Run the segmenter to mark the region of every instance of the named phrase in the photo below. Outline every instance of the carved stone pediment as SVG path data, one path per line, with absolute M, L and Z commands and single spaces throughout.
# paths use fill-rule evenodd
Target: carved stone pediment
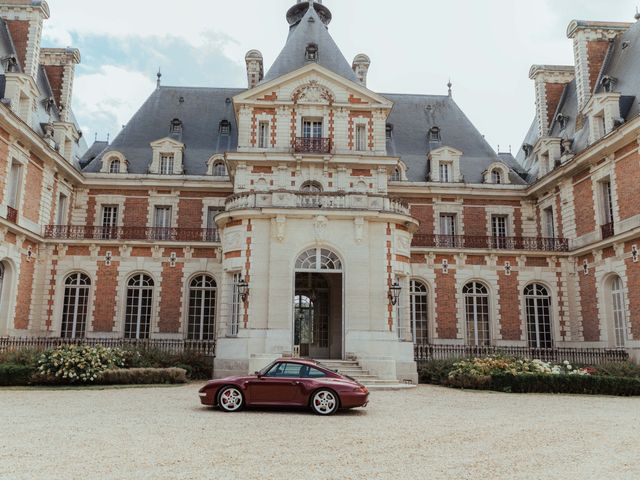
M 330 104 L 335 101 L 335 97 L 329 89 L 321 85 L 315 80 L 311 80 L 310 82 L 297 88 L 292 95 L 292 100 L 296 103 L 326 103 Z

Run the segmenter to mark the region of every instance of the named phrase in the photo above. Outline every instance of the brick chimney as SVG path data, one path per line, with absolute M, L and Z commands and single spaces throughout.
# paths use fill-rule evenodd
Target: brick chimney
M 567 29 L 567 37 L 573 40 L 576 80 L 576 86 L 578 101 L 578 110 L 582 111 L 590 99 L 609 50 L 610 42 L 619 34 L 627 30 L 633 24 L 624 22 L 605 22 L 572 20 Z
M 370 59 L 367 55 L 363 54 L 357 54 L 352 63 L 352 68 L 354 72 L 358 78 L 361 84 L 366 87 L 367 83 L 367 77 L 369 68 L 371 63 Z
M 42 48 L 40 55 L 40 62 L 44 67 L 51 86 L 56 104 L 61 111 L 61 121 L 66 122 L 70 121 L 69 113 L 71 105 L 75 66 L 80 63 L 80 53 L 78 49 L 72 48 Z
M 48 4 L 43 0 L 0 0 L 0 17 L 5 20 L 16 50 L 16 56 L 23 73 L 29 75 L 35 79 L 37 75 L 40 54 L 42 30 L 44 20 L 50 17 Z
M 264 75 L 263 61 L 263 57 L 260 51 L 256 50 L 250 50 L 245 57 L 247 73 L 248 85 L 249 89 L 253 88 L 263 79 Z
M 535 86 L 536 115 L 538 127 L 538 133 L 541 138 L 547 136 L 563 93 L 565 86 L 573 80 L 575 74 L 574 67 L 570 66 L 546 65 L 533 65 L 529 72 L 529 78 L 535 81 Z

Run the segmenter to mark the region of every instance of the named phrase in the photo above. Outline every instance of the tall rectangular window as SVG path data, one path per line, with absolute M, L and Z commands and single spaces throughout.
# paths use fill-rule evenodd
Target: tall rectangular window
M 503 215 L 492 215 L 491 220 L 492 224 L 491 226 L 493 242 L 493 248 L 506 248 L 507 226 L 507 216 Z
M 555 230 L 554 219 L 553 208 L 549 207 L 544 210 L 546 237 L 551 238 L 555 238 Z
M 456 235 L 456 215 L 447 213 L 440 215 L 440 235 L 452 236 Z
M 159 240 L 171 240 L 171 216 L 172 210 L 170 206 L 155 206 L 154 216 L 155 238 Z
M 209 207 L 207 211 L 206 228 L 206 236 L 205 240 L 212 242 L 218 241 L 218 230 L 217 225 L 215 221 L 216 216 L 224 210 L 219 207 Z
M 15 209 L 18 209 L 22 179 L 22 165 L 19 163 L 14 161 L 11 165 L 8 187 L 7 196 L 7 205 Z
M 613 207 L 612 196 L 611 183 L 608 179 L 601 182 L 602 196 L 602 204 L 603 220 L 603 224 L 608 224 L 613 223 Z
M 270 134 L 269 122 L 265 121 L 260 121 L 258 128 L 258 148 L 269 148 L 269 140 Z
M 160 175 L 172 175 L 174 171 L 174 154 L 161 154 L 160 159 Z
M 367 151 L 367 139 L 366 124 L 358 124 L 356 127 L 356 151 Z
M 231 305 L 231 310 L 230 321 L 228 327 L 228 336 L 237 336 L 239 332 L 240 321 L 241 311 L 241 300 L 239 288 L 239 285 L 241 281 L 241 273 L 237 273 L 233 275 L 233 283 Z
M 102 208 L 102 239 L 113 239 L 117 238 L 118 214 L 118 205 L 104 205 Z
M 452 181 L 452 167 L 451 163 L 443 162 L 439 164 L 439 167 L 440 181 L 448 183 Z
M 303 138 L 322 138 L 323 134 L 323 125 L 321 119 L 304 119 L 303 122 Z
M 67 196 L 61 193 L 59 196 L 58 200 L 56 220 L 56 225 L 62 225 L 66 224 L 67 208 Z

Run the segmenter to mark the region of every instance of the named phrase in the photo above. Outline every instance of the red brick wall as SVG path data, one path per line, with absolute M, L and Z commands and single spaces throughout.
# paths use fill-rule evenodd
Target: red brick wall
M 33 260 L 29 262 L 26 255 L 21 255 L 20 273 L 18 283 L 17 301 L 15 311 L 14 328 L 24 330 L 28 329 L 32 295 L 34 277 L 35 261 Z
M 523 235 L 522 224 L 522 213 L 520 208 L 516 208 L 514 211 L 514 230 L 513 235 L 517 237 L 519 237 Z
M 616 176 L 616 186 L 620 218 L 623 220 L 638 214 L 638 196 L 640 192 L 638 185 L 637 176 L 640 171 L 640 156 L 637 152 L 637 145 L 634 141 L 632 146 L 636 153 L 629 155 L 618 161 L 615 166 Z M 624 155 L 624 152 L 616 152 L 616 157 Z
M 418 220 L 420 223 L 419 228 L 416 234 L 433 234 L 434 224 L 434 214 L 433 205 L 410 205 L 411 216 Z
M 565 87 L 565 84 L 555 83 L 546 83 L 545 85 L 547 106 L 547 117 L 548 125 L 551 125 L 561 97 Z
M 110 266 L 106 266 L 104 261 L 98 261 L 98 266 L 96 280 L 95 307 L 93 321 L 93 329 L 97 332 L 112 332 L 116 313 L 117 280 L 119 267 L 119 261 L 112 261 Z M 122 298 L 121 301 L 126 301 L 126 298 Z
M 28 219 L 34 222 L 39 223 L 40 206 L 43 177 L 42 167 L 32 159 L 28 164 L 27 169 L 27 174 L 25 187 L 22 194 L 24 199 L 22 214 Z
M 451 268 L 453 261 L 453 257 L 445 257 L 439 256 L 435 258 L 437 264 L 441 264 L 444 257 L 448 260 L 450 265 L 448 274 L 443 274 L 441 269 L 436 269 L 436 290 L 437 296 L 436 301 L 437 323 L 437 336 L 441 339 L 457 339 L 457 315 L 456 292 L 455 269 Z
M 521 340 L 520 303 L 520 298 L 517 272 L 513 271 L 509 275 L 502 269 L 498 271 L 498 283 L 500 299 L 499 309 L 501 317 L 501 335 L 504 340 Z M 499 262 L 502 264 L 506 261 L 510 261 L 512 265 L 516 264 L 516 258 L 501 258 Z
M 600 40 L 596 41 L 589 41 L 587 44 L 589 71 L 589 80 L 590 90 L 593 91 L 595 84 L 597 80 L 609 47 L 609 42 L 606 40 Z
M 24 69 L 25 65 L 29 31 L 29 22 L 22 20 L 5 20 L 13 41 L 18 59 L 23 69 Z
M 585 341 L 600 341 L 600 330 L 598 317 L 597 300 L 597 292 L 595 278 L 593 268 L 591 268 L 589 275 L 585 275 L 581 270 L 578 274 L 579 278 L 580 302 L 583 324 L 583 333 Z M 583 257 L 578 260 L 578 265 L 581 266 L 585 258 L 592 264 L 593 260 L 591 257 Z
M 467 236 L 487 236 L 487 228 L 486 211 L 484 208 L 476 207 L 468 207 L 464 206 L 464 234 Z
M 44 67 L 57 105 L 60 106 L 64 72 L 64 67 L 55 65 L 48 65 Z
M 130 197 L 125 199 L 125 204 L 123 220 L 123 225 L 126 227 L 143 227 L 147 226 L 149 202 L 147 197 Z M 98 223 L 101 219 L 97 219 Z
M 594 231 L 596 226 L 595 223 L 595 213 L 593 201 L 593 197 L 592 184 L 590 178 L 587 179 L 575 184 L 573 188 L 574 190 L 574 205 L 581 208 L 575 208 L 576 226 L 577 237 Z
M 161 333 L 179 333 L 180 329 L 181 319 L 180 311 L 182 296 L 183 272 L 184 263 L 176 263 L 175 267 L 171 267 L 168 262 L 164 262 L 163 265 L 160 306 L 158 326 Z

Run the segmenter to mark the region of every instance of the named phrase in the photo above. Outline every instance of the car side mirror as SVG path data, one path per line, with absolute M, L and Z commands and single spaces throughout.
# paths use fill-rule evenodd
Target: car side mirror
M 254 373 L 259 379 L 263 377 L 263 375 L 258 371 L 254 372 Z

